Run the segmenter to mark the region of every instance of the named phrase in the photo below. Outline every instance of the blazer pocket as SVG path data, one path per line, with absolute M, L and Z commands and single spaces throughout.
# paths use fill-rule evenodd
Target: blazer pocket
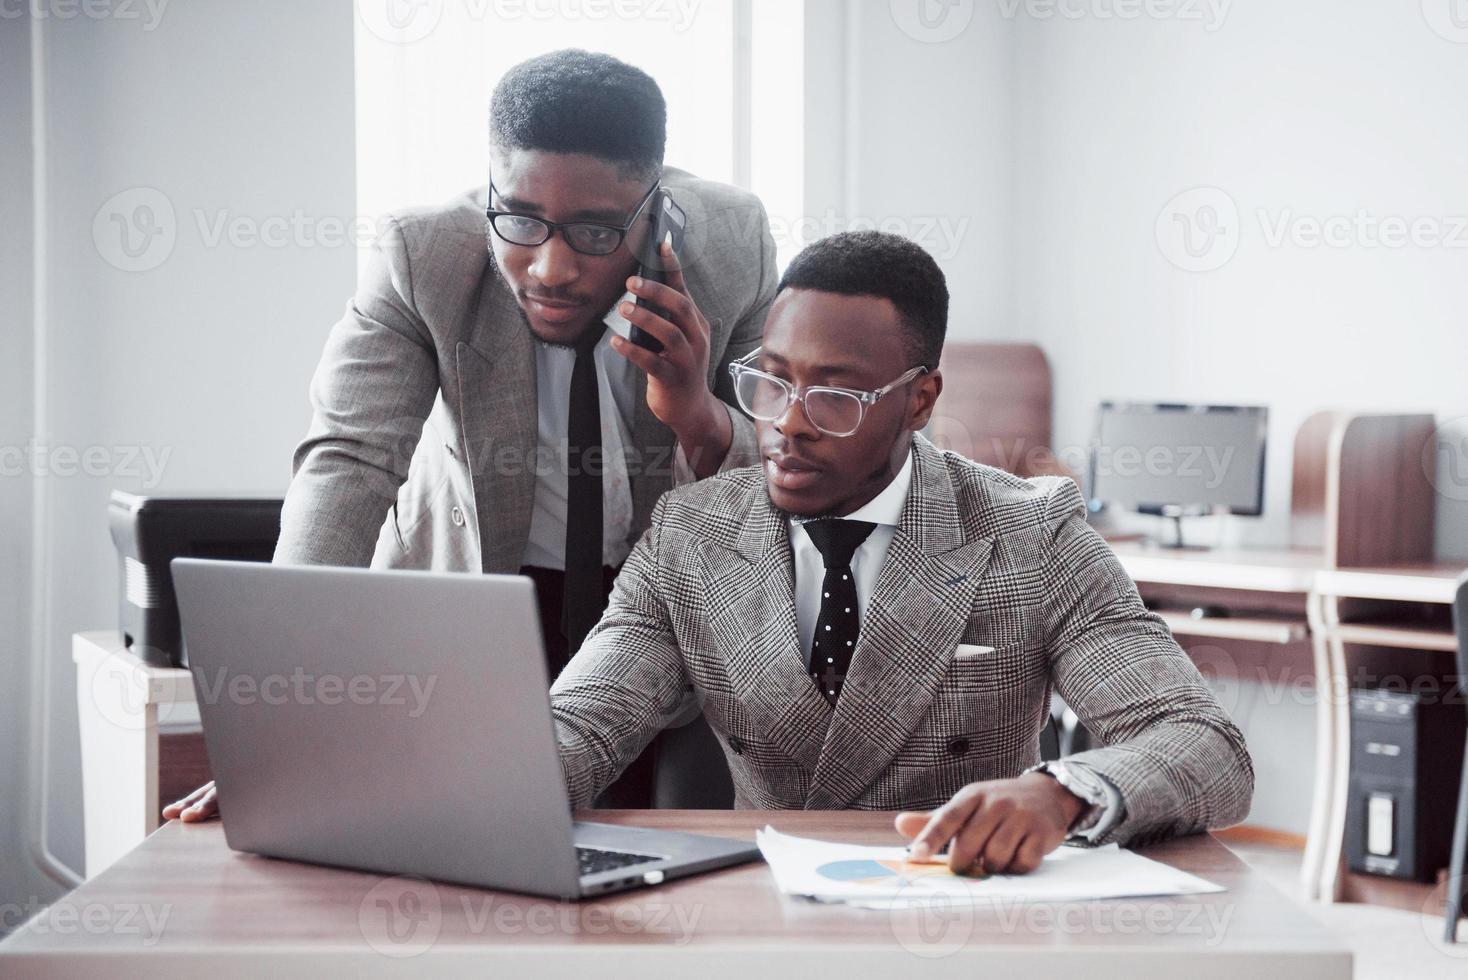
M 996 648 L 992 646 L 965 644 L 960 643 L 956 647 L 954 653 L 954 660 L 962 660 L 993 655 Z

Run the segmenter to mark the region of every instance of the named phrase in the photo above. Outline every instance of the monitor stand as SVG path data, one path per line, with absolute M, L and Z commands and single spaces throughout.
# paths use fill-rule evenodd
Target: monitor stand
M 1182 515 L 1174 514 L 1164 515 L 1173 522 L 1174 534 L 1172 541 L 1153 540 L 1154 546 L 1171 550 L 1186 551 L 1206 551 L 1211 549 L 1208 545 L 1190 544 L 1184 542 L 1182 527 Z

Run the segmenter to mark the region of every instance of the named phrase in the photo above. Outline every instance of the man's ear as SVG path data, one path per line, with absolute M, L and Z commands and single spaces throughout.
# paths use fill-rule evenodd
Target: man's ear
M 943 380 L 940 369 L 936 368 L 913 382 L 913 395 L 910 402 L 911 415 L 907 427 L 912 431 L 920 431 L 927 426 L 943 387 Z

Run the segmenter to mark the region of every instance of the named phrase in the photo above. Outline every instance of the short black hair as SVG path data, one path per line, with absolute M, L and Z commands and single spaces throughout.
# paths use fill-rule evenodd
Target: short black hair
M 945 337 L 949 295 L 944 274 L 929 253 L 914 242 L 898 235 L 873 230 L 837 233 L 814 242 L 799 253 L 785 270 L 777 291 L 793 288 L 816 290 L 851 296 L 866 295 L 890 300 L 906 327 L 906 349 L 915 362 L 934 370 L 938 365 Z
M 492 147 L 587 154 L 615 162 L 630 175 L 652 180 L 661 174 L 666 138 L 666 103 L 656 81 L 645 72 L 610 55 L 577 49 L 562 49 L 524 61 L 510 69 L 495 86 L 490 105 L 490 138 Z

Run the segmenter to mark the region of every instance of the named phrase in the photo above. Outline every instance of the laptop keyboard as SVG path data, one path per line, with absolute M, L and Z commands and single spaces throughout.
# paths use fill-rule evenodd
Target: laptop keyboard
M 650 863 L 662 860 L 662 857 L 581 846 L 576 846 L 580 874 L 588 875 L 644 863 Z

